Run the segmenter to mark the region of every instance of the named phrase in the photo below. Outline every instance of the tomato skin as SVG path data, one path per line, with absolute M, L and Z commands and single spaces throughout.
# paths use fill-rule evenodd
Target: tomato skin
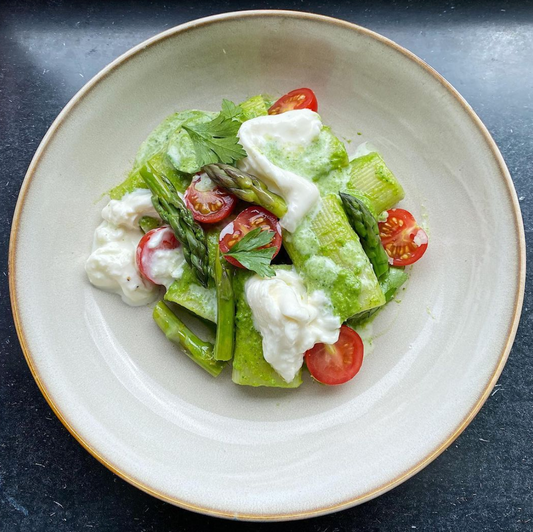
M 155 284 L 159 284 L 150 276 L 151 263 L 152 257 L 155 252 L 160 249 L 167 249 L 169 250 L 178 248 L 180 244 L 176 238 L 171 228 L 167 224 L 147 232 L 141 239 L 136 250 L 136 261 L 139 271 L 144 277 Z M 155 239 L 160 240 L 157 243 Z
M 381 241 L 386 251 L 390 258 L 389 262 L 394 266 L 406 266 L 415 263 L 423 256 L 427 249 L 428 245 L 428 238 L 426 233 L 417 223 L 411 213 L 403 209 L 392 209 L 387 212 L 387 220 L 378 224 Z
M 222 254 L 229 252 L 232 247 L 244 236 L 253 229 L 260 227 L 264 230 L 269 230 L 275 233 L 272 242 L 263 248 L 276 247 L 276 251 L 273 258 L 279 253 L 282 244 L 281 227 L 277 218 L 269 211 L 259 206 L 253 206 L 247 208 L 238 215 L 235 220 L 226 226 L 220 233 L 219 246 Z M 245 268 L 240 262 L 231 257 L 225 257 L 228 262 L 237 267 L 241 268 Z
M 227 217 L 233 210 L 237 202 L 237 198 L 221 187 L 216 186 L 210 190 L 202 190 L 199 188 L 203 178 L 208 178 L 205 173 L 196 174 L 184 195 L 185 202 L 187 206 L 192 213 L 194 219 L 202 223 L 216 223 Z
M 358 333 L 346 325 L 342 325 L 340 331 L 339 338 L 336 343 L 331 345 L 317 344 L 305 353 L 305 362 L 313 378 L 319 382 L 329 385 L 340 385 L 352 379 L 359 371 L 362 365 L 364 354 L 364 345 L 361 338 Z
M 268 111 L 269 115 L 281 114 L 287 111 L 301 109 L 309 109 L 315 112 L 318 110 L 318 104 L 316 96 L 312 90 L 308 88 L 300 88 L 289 92 L 283 96 L 272 105 Z

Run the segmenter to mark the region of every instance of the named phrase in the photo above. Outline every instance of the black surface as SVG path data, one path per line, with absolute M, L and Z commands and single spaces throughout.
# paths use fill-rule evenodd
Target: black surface
M 296 0 L 284 2 L 244 2 L 219 0 L 214 7 L 204 2 L 158 3 L 115 2 L 82 4 L 66 2 L 3 2 L 0 6 L 0 252 L 0 530 L 99 530 L 151 531 L 170 530 L 309 530 L 319 532 L 374 530 L 533 530 L 533 434 L 532 289 L 527 289 L 523 315 L 516 342 L 497 388 L 469 428 L 445 453 L 415 477 L 389 493 L 360 507 L 312 520 L 274 525 L 237 523 L 197 515 L 162 503 L 120 480 L 89 455 L 66 431 L 40 395 L 21 353 L 10 312 L 7 283 L 7 249 L 11 219 L 19 188 L 32 156 L 49 125 L 74 93 L 107 63 L 140 41 L 176 24 L 213 13 L 252 8 L 288 8 L 318 12 L 349 20 L 377 31 L 407 47 L 443 74 L 467 99 L 491 131 L 511 171 L 522 206 L 528 244 L 532 245 L 533 217 L 532 198 L 533 124 L 533 3 L 457 2 L 422 4 L 414 2 L 309 2 Z

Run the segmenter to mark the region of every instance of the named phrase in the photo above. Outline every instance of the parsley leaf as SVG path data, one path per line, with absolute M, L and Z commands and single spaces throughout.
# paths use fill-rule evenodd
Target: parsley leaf
M 246 234 L 243 238 L 236 242 L 228 253 L 241 252 L 248 252 L 256 250 L 256 249 L 267 245 L 271 243 L 275 235 L 274 231 L 268 230 L 264 230 L 260 227 L 257 227 Z
M 263 277 L 272 277 L 277 274 L 270 264 L 273 257 L 276 251 L 276 247 L 263 248 L 273 241 L 275 234 L 273 231 L 263 230 L 257 227 L 248 233 L 231 248 L 228 252 L 224 254 L 224 257 L 231 257 L 240 262 L 246 268 L 255 272 Z
M 238 252 L 225 254 L 225 256 L 230 256 L 236 260 L 246 268 L 255 272 L 262 277 L 274 277 L 276 274 L 275 270 L 271 267 L 271 261 L 275 252 L 275 248 L 266 248 L 261 250 L 257 250 L 254 252 Z
M 224 99 L 222 101 L 221 111 L 220 114 L 227 119 L 236 120 L 242 123 L 243 121 L 243 115 L 242 117 L 243 112 L 242 108 L 231 101 Z
M 208 164 L 219 162 L 227 164 L 233 164 L 246 156 L 246 152 L 238 142 L 237 133 L 241 123 L 226 117 L 223 113 L 219 113 L 212 121 L 193 124 L 183 124 L 183 129 L 187 131 L 193 143 L 197 158 L 198 166 L 202 167 Z

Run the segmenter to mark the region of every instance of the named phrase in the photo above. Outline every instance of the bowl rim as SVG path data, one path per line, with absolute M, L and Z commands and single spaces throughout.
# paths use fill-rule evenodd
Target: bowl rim
M 13 217 L 8 256 L 8 268 L 9 288 L 13 317 L 20 344 L 28 366 L 42 394 L 52 410 L 72 436 L 95 458 L 115 474 L 132 485 L 159 499 L 185 509 L 212 516 L 251 521 L 277 521 L 301 519 L 327 514 L 354 506 L 370 500 L 392 489 L 416 474 L 441 454 L 464 430 L 477 414 L 489 396 L 501 373 L 511 350 L 519 323 L 524 296 L 526 269 L 526 250 L 524 229 L 519 203 L 512 179 L 498 147 L 486 127 L 469 104 L 448 81 L 419 57 L 391 40 L 373 31 L 350 22 L 332 17 L 302 11 L 280 10 L 245 10 L 218 14 L 190 21 L 161 32 L 133 47 L 111 62 L 86 83 L 70 100 L 50 126 L 34 155 L 22 183 Z M 308 20 L 333 25 L 356 32 L 376 40 L 399 52 L 415 63 L 441 83 L 463 108 L 484 138 L 497 164 L 511 201 L 518 244 L 518 269 L 519 277 L 514 302 L 514 311 L 508 330 L 506 342 L 500 354 L 496 368 L 482 392 L 469 412 L 442 442 L 412 467 L 381 486 L 356 497 L 336 504 L 301 512 L 273 514 L 251 514 L 226 511 L 189 503 L 163 493 L 122 471 L 93 448 L 74 428 L 48 393 L 45 382 L 40 377 L 27 342 L 19 310 L 16 286 L 16 256 L 19 226 L 27 194 L 38 165 L 54 135 L 68 115 L 98 83 L 120 66 L 149 47 L 176 35 L 223 21 L 260 17 L 288 18 Z

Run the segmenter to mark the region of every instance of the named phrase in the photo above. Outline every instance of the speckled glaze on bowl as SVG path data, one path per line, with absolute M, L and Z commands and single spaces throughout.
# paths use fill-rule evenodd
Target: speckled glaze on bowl
M 296 519 L 335 511 L 369 500 L 403 482 L 438 456 L 471 421 L 496 383 L 512 345 L 521 309 L 525 272 L 524 236 L 518 203 L 508 171 L 490 135 L 469 106 L 445 80 L 415 56 L 390 41 L 364 28 L 322 16 L 284 11 L 253 11 L 218 15 L 173 28 L 132 49 L 103 70 L 72 99 L 48 131 L 29 168 L 15 212 L 10 252 L 10 283 L 13 309 L 20 341 L 34 377 L 55 413 L 86 449 L 119 476 L 155 496 L 188 509 L 219 516 L 255 520 Z M 374 142 L 406 188 L 405 204 L 429 228 L 430 246 L 424 260 L 417 264 L 399 304 L 391 304 L 374 323 L 374 352 L 366 359 L 361 373 L 347 386 L 328 388 L 307 382 L 297 391 L 250 389 L 232 385 L 228 370 L 215 381 L 169 345 L 152 321 L 149 308 L 126 308 L 118 297 L 91 288 L 83 267 L 99 217 L 101 193 L 125 177 L 140 142 L 163 117 L 176 110 L 191 108 L 218 109 L 222 96 L 237 101 L 261 91 L 277 95 L 302 85 L 316 90 L 322 117 L 341 137 Z

